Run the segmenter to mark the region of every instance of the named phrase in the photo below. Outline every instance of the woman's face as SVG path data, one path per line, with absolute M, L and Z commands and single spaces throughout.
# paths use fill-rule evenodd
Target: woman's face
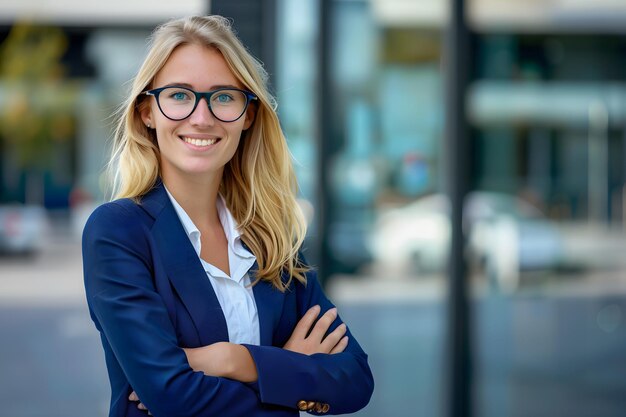
M 223 122 L 215 118 L 209 110 L 206 100 L 202 99 L 189 117 L 180 121 L 174 121 L 165 117 L 159 109 L 155 97 L 150 97 L 149 106 L 141 111 L 142 120 L 156 131 L 157 140 L 161 155 L 161 170 L 164 178 L 186 180 L 201 180 L 221 175 L 223 168 L 233 156 L 238 146 L 242 131 L 250 127 L 254 117 L 254 107 L 249 105 L 245 115 L 233 122 Z M 152 88 L 158 88 L 171 85 L 187 87 L 198 92 L 212 91 L 220 87 L 232 87 L 243 89 L 241 84 L 230 70 L 222 55 L 217 50 L 194 44 L 186 44 L 175 49 L 164 66 L 156 75 Z

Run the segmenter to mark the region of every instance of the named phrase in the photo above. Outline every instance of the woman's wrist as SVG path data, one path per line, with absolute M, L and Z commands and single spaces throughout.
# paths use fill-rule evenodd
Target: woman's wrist
M 224 377 L 246 383 L 255 382 L 258 377 L 255 363 L 248 350 L 244 346 L 227 342 L 219 342 L 214 344 L 205 346 L 198 348 L 184 348 L 188 362 L 191 368 L 196 371 L 200 371 L 209 376 Z
M 258 377 L 256 365 L 247 348 L 242 345 L 229 343 L 229 375 L 226 377 L 245 383 L 251 383 L 257 381 Z

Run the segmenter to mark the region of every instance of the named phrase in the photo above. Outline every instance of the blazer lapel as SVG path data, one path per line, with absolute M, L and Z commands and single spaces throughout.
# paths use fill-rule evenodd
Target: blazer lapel
M 144 197 L 141 204 L 155 219 L 152 232 L 161 254 L 163 264 L 169 278 L 185 305 L 198 331 L 198 339 L 202 345 L 213 343 L 217 340 L 228 341 L 228 330 L 224 315 L 214 290 L 182 225 L 160 180 L 153 190 Z M 273 333 L 280 320 L 285 295 L 274 288 L 272 284 L 265 281 L 260 281 L 252 288 L 258 312 L 261 345 L 271 346 L 273 342 Z M 251 282 L 255 282 L 255 271 L 259 269 L 256 261 L 249 272 Z M 250 249 L 244 244 L 245 249 Z
M 156 216 L 152 231 L 153 235 L 158 246 L 162 262 L 170 281 L 179 295 L 193 321 L 198 332 L 198 338 L 201 345 L 211 344 L 217 341 L 228 341 L 228 330 L 224 315 L 214 290 L 190 241 L 162 185 L 158 185 L 144 200 L 148 209 L 160 206 L 160 210 Z

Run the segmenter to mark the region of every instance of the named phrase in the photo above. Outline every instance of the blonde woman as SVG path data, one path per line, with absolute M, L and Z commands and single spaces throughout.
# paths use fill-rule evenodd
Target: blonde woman
M 374 388 L 367 357 L 320 288 L 314 272 L 305 263 L 299 251 L 307 228 L 295 199 L 295 182 L 290 157 L 266 83 L 267 74 L 236 38 L 227 20 L 218 16 L 184 18 L 167 22 L 154 31 L 151 48 L 135 79 L 118 124 L 110 167 L 115 171 L 115 200 L 99 207 L 90 217 L 83 234 L 84 279 L 90 314 L 101 335 L 112 391 L 110 416 L 165 416 L 297 416 L 299 410 L 320 414 L 351 413 L 367 405 Z

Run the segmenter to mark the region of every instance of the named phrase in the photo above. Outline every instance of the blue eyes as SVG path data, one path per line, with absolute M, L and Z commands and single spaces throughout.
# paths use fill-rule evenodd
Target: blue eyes
M 189 95 L 187 93 L 181 92 L 176 92 L 171 95 L 171 99 L 172 98 L 175 100 L 182 100 L 189 99 Z
M 222 93 L 222 94 L 217 95 L 215 99 L 213 100 L 221 104 L 225 104 L 230 103 L 233 99 L 233 97 L 227 94 Z

